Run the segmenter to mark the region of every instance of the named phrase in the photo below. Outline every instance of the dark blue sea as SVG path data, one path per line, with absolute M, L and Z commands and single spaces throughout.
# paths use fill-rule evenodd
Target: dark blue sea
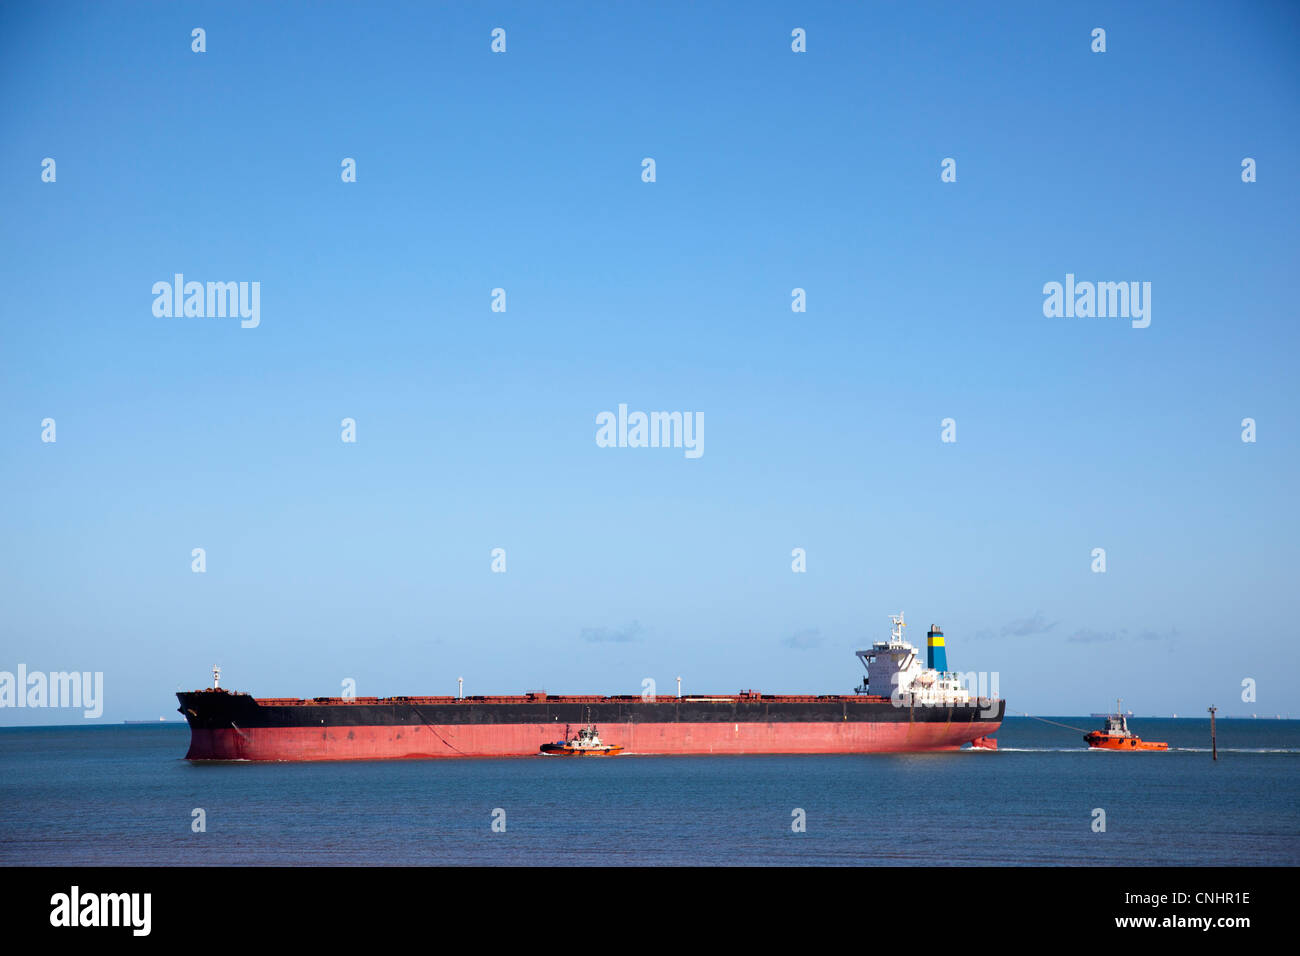
M 1227 719 L 1218 721 L 1219 760 L 1210 760 L 1208 719 L 1131 719 L 1130 725 L 1140 736 L 1170 742 L 1172 752 L 1128 754 L 1088 751 L 1077 733 L 1024 718 L 1009 718 L 998 735 L 1001 751 L 917 755 L 689 757 L 626 756 L 602 760 L 537 758 L 286 764 L 187 764 L 188 727 L 172 725 L 0 729 L 0 863 L 81 865 L 332 864 L 943 865 L 1000 864 L 1097 865 L 1300 864 L 1300 721 Z M 1092 718 L 1055 718 L 1083 729 L 1098 724 Z M 194 810 L 203 809 L 206 832 L 193 832 Z M 1104 811 L 1105 832 L 1095 832 L 1096 809 Z M 795 830 L 800 810 L 807 829 Z

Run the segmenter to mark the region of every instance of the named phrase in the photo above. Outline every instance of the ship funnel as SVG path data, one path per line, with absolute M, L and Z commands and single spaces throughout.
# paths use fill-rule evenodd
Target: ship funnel
M 927 636 L 927 667 L 942 672 L 947 672 L 946 651 L 943 633 L 939 625 L 932 625 Z

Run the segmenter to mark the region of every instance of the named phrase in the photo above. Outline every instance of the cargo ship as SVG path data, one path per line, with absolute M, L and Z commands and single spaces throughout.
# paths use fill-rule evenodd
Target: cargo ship
M 930 629 L 925 667 L 915 647 L 903 639 L 904 615 L 893 615 L 891 637 L 857 653 L 867 671 L 861 685 L 847 695 L 767 695 L 755 690 L 708 696 L 557 696 L 538 691 L 516 696 L 258 698 L 221 687 L 218 668 L 211 688 L 176 694 L 192 733 L 187 760 L 282 761 L 458 757 L 533 756 L 568 724 L 599 723 L 606 742 L 636 754 L 845 754 L 955 750 L 969 743 L 984 741 L 999 728 L 1005 713 L 1005 700 L 970 695 L 959 675 L 948 671 L 943 633 L 936 625 Z

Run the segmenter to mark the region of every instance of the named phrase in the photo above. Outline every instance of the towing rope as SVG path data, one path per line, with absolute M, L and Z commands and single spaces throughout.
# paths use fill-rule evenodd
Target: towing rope
M 451 744 L 437 732 L 427 719 L 418 706 L 414 704 L 410 704 L 411 707 L 421 719 L 426 727 L 442 742 L 450 749 L 463 756 L 466 755 Z
M 1086 734 L 1091 732 L 1090 731 L 1046 719 L 1025 713 L 1024 712 L 1023 716 L 1043 722 Z

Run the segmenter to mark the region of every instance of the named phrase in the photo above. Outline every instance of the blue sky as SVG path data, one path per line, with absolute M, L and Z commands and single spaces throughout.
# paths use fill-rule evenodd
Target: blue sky
M 174 715 L 174 690 L 204 685 L 218 662 L 229 685 L 266 696 L 333 694 L 351 677 L 361 694 L 475 692 L 639 693 L 644 677 L 691 692 L 848 692 L 862 672 L 851 651 L 888 634 L 888 614 L 904 609 L 917 644 L 932 621 L 944 625 L 954 669 L 995 671 L 1013 712 L 1101 711 L 1118 695 L 1139 713 L 1296 713 L 1296 311 L 1300 14 L 1292 4 L 676 5 L 10 4 L 0 9 L 0 275 L 0 669 L 104 671 L 106 721 Z M 262 322 L 154 316 L 152 284 L 179 272 L 199 281 L 260 281 Z M 597 448 L 595 416 L 618 407 L 703 413 L 705 450 Z M 1044 317 L 1042 286 L 1065 278 L 1152 283 L 1152 321 Z M 0 722 L 71 723 L 75 711 L 3 711 Z M 492 28 L 507 30 L 507 53 L 489 51 Z M 340 181 L 342 158 L 356 158 L 357 183 Z M 807 573 L 791 572 L 792 548 L 807 549 Z M 793 28 L 807 30 L 808 53 L 790 51 Z M 1107 30 L 1107 52 L 1090 52 L 1092 28 Z M 944 157 L 957 159 L 957 182 L 939 181 Z M 1258 182 L 1241 182 L 1242 158 L 1257 160 Z M 191 52 L 191 28 L 206 29 L 207 52 Z M 792 288 L 807 290 L 807 312 L 790 311 Z M 1244 678 L 1257 680 L 1257 703 L 1240 702 Z M 357 443 L 339 440 L 345 417 L 357 420 Z M 42 158 L 56 159 L 57 182 L 41 182 Z M 1240 441 L 1244 417 L 1257 420 L 1258 441 Z M 194 547 L 206 549 L 207 573 L 191 573 Z M 489 569 L 496 547 L 507 549 L 507 573 Z M 57 420 L 57 442 L 40 441 L 44 418 Z M 1107 573 L 1091 572 L 1095 547 L 1106 548 Z M 507 289 L 507 312 L 489 309 L 496 287 Z M 940 442 L 940 421 L 951 417 L 958 441 Z M 642 158 L 655 158 L 657 181 L 641 181 Z

